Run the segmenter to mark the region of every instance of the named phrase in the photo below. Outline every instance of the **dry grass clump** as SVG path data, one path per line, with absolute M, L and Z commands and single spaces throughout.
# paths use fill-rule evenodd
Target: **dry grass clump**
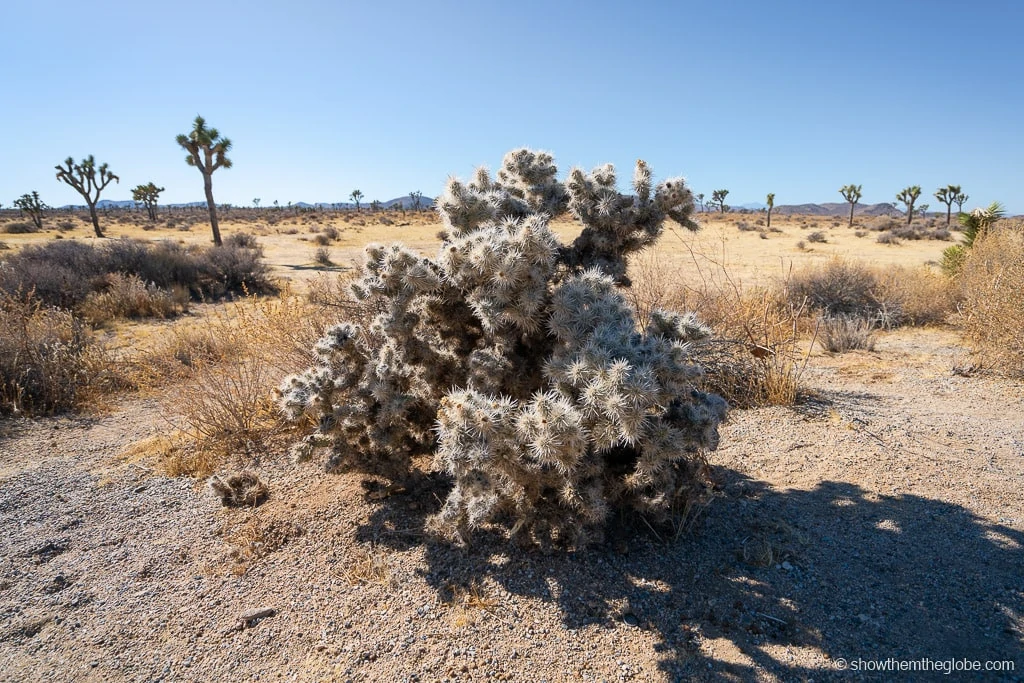
M 899 308 L 899 324 L 917 326 L 936 325 L 945 323 L 956 310 L 960 299 L 960 293 L 955 281 L 934 269 L 924 266 L 912 268 L 898 266 L 874 270 L 878 301 L 886 302 L 889 309 Z
M 871 321 L 856 317 L 838 315 L 840 316 L 824 316 L 820 319 L 818 340 L 824 350 L 830 353 L 841 353 L 852 350 L 864 350 L 873 351 L 875 344 L 874 336 L 875 326 Z
M 380 585 L 391 588 L 396 586 L 397 582 L 383 552 L 372 546 L 368 549 L 357 545 L 346 559 L 343 571 L 343 578 L 354 586 Z
M 813 310 L 828 318 L 861 319 L 877 328 L 888 329 L 903 325 L 924 325 L 941 323 L 954 311 L 957 303 L 956 289 L 948 279 L 927 268 L 873 268 L 861 263 L 835 259 L 822 266 L 813 267 L 791 274 L 785 285 L 788 300 L 794 305 L 804 302 Z
M 40 230 L 34 224 L 27 222 L 19 222 L 6 223 L 3 227 L 3 232 L 9 234 L 26 234 L 38 232 Z
M 160 397 L 169 419 L 180 426 L 184 440 L 165 457 L 164 470 L 173 475 L 207 476 L 229 462 L 247 464 L 275 443 L 275 438 L 288 438 L 271 391 L 289 371 L 312 364 L 312 349 L 322 333 L 323 311 L 301 298 L 288 292 L 276 299 L 245 299 L 206 312 L 199 325 L 180 326 L 152 348 L 128 359 L 138 385 L 154 387 L 174 382 Z
M 254 507 L 265 501 L 269 493 L 269 489 L 256 474 L 248 471 L 223 476 L 212 476 L 208 482 L 210 489 L 221 499 L 222 505 L 234 507 Z
M 963 296 L 962 312 L 965 330 L 977 348 L 985 366 L 1016 377 L 1024 376 L 1024 230 L 1020 225 L 990 231 L 976 241 L 966 257 L 958 277 Z
M 709 266 L 694 262 L 700 276 L 698 284 L 687 284 L 662 264 L 656 254 L 648 254 L 633 260 L 630 273 L 633 283 L 628 294 L 637 313 L 638 324 L 645 325 L 652 309 L 662 307 L 693 312 L 714 330 L 714 337 L 691 346 L 691 359 L 704 368 L 705 374 L 700 389 L 718 394 L 736 408 L 760 405 L 791 405 L 796 401 L 806 357 L 800 351 L 800 339 L 813 325 L 804 305 L 793 305 L 771 287 L 744 288 L 732 280 L 725 266 L 713 263 Z
M 187 310 L 189 300 L 188 291 L 176 286 L 173 291 L 162 289 L 151 283 L 147 283 L 135 275 L 122 275 L 118 273 L 110 273 L 97 285 L 99 289 L 90 293 L 80 307 L 78 311 L 82 318 L 94 325 L 99 325 L 116 319 L 167 318 L 175 316 Z
M 301 536 L 306 532 L 303 526 L 291 520 L 273 519 L 262 519 L 254 514 L 249 520 L 226 535 L 226 540 L 234 546 L 231 554 L 236 564 L 231 570 L 237 575 L 244 574 L 250 565 L 278 550 L 290 541 Z
M 69 312 L 44 306 L 33 300 L 0 293 L 0 412 L 54 413 L 72 409 L 83 404 L 113 380 L 109 359 L 101 347 L 96 344 L 85 325 Z

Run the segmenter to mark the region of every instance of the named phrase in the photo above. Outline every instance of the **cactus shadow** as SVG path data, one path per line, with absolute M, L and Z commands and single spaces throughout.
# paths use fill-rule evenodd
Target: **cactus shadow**
M 438 508 L 447 488 L 443 478 L 425 478 L 426 489 L 414 495 L 389 498 L 358 534 L 361 539 L 400 549 L 423 548 L 423 579 L 443 599 L 455 590 L 473 590 L 490 580 L 510 594 L 555 605 L 564 628 L 643 630 L 656 639 L 655 656 L 662 674 L 670 680 L 760 679 L 766 674 L 785 680 L 842 678 L 828 663 L 839 659 L 1017 660 L 1017 671 L 1024 663 L 1024 532 L 984 519 L 958 505 L 909 494 L 879 495 L 850 482 L 825 481 L 808 490 L 778 490 L 730 469 L 716 468 L 718 486 L 714 502 L 686 536 L 675 538 L 631 520 L 615 520 L 605 543 L 580 551 L 518 551 L 497 531 L 481 533 L 469 548 L 459 548 L 419 535 L 388 534 L 387 529 L 421 528 L 424 519 Z

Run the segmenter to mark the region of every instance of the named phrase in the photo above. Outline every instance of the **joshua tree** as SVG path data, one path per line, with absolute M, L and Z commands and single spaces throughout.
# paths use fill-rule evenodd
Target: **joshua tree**
M 360 201 L 364 195 L 360 190 L 356 189 L 350 195 L 350 199 L 352 199 L 355 204 L 358 213 L 360 209 Z
M 962 192 L 959 192 L 954 199 L 955 202 L 958 206 L 958 214 L 963 212 L 962 208 L 964 203 L 969 199 L 969 195 Z
M 260 198 L 255 198 L 254 197 L 253 202 L 254 209 L 258 209 L 259 207 L 260 202 Z
M 851 204 L 849 219 L 849 227 L 853 226 L 854 209 L 861 197 L 862 186 L 850 184 L 840 188 L 839 191 L 846 201 Z
M 939 189 L 933 194 L 936 198 L 947 206 L 947 228 L 950 224 L 951 220 L 951 205 L 957 201 L 957 197 L 961 192 L 961 187 L 956 185 L 949 185 Z
M 378 212 L 381 208 L 381 203 L 380 201 L 375 199 L 371 202 L 370 206 L 372 212 Z
M 904 204 L 907 208 L 907 225 L 909 226 L 913 220 L 914 210 L 914 205 L 921 193 L 921 187 L 916 185 L 914 186 L 909 186 L 900 191 L 896 196 L 896 200 Z
M 979 208 L 969 213 L 959 212 L 958 221 L 962 226 L 964 238 L 962 243 L 951 246 L 944 250 L 941 264 L 944 271 L 950 275 L 955 275 L 960 272 L 967 257 L 976 240 L 982 236 L 993 224 L 1005 215 L 1005 209 L 997 200 L 984 209 Z
M 963 245 L 968 248 L 972 247 L 976 240 L 982 236 L 991 226 L 1005 215 L 1005 209 L 997 200 L 984 209 L 979 208 L 969 213 L 960 213 L 959 221 L 963 227 L 964 236 Z
M 771 227 L 771 216 L 774 204 L 775 193 L 768 193 L 766 198 L 767 204 L 767 223 L 766 227 L 769 228 Z
M 177 143 L 188 152 L 186 163 L 199 169 L 203 177 L 205 195 L 209 212 L 214 244 L 218 246 L 222 245 L 215 202 L 212 191 L 212 173 L 220 168 L 231 168 L 232 162 L 226 155 L 233 145 L 229 139 L 221 137 L 219 131 L 214 128 L 207 128 L 204 118 L 198 115 L 194 121 L 192 130 L 187 134 L 181 134 L 176 137 Z
M 111 182 L 119 182 L 119 177 L 109 171 L 108 166 L 105 162 L 97 168 L 93 154 L 89 156 L 76 165 L 71 156 L 66 159 L 63 166 L 59 165 L 55 167 L 57 171 L 56 178 L 72 187 L 83 196 L 88 207 L 95 234 L 98 238 L 103 238 L 104 234 L 100 227 L 96 210 L 96 205 L 102 191 Z
M 412 210 L 418 210 L 421 206 L 422 192 L 417 190 L 409 193 L 409 196 L 412 201 Z
M 704 211 L 704 199 L 705 195 L 702 193 L 696 195 L 696 198 L 699 204 L 700 208 L 700 212 L 703 213 Z
M 34 191 L 30 194 L 24 194 L 19 198 L 14 200 L 13 205 L 29 216 L 29 217 L 37 229 L 42 229 L 42 222 L 43 212 L 50 208 L 41 200 L 37 191 Z
M 132 189 L 133 200 L 137 202 L 141 202 L 146 208 L 150 220 L 156 220 L 159 195 L 166 189 L 162 187 L 158 187 L 152 182 L 145 185 L 139 185 Z
M 711 203 L 718 206 L 720 212 L 725 213 L 727 209 L 727 205 L 725 203 L 725 199 L 729 192 L 727 189 L 713 190 Z

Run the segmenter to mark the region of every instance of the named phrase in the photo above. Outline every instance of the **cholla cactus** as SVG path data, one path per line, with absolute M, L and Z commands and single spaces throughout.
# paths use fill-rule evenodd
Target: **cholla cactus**
M 703 452 L 715 449 L 726 406 L 722 399 L 693 389 L 701 370 L 688 362 L 688 345 L 710 334 L 693 316 L 655 310 L 647 329 L 641 331 L 619 288 L 626 283 L 627 257 L 656 241 L 668 216 L 693 231 L 693 196 L 681 177 L 652 186 L 650 169 L 638 161 L 631 196 L 618 193 L 611 165 L 586 173 L 575 168 L 562 184 L 550 154 L 520 150 L 507 154 L 495 179 L 483 168 L 469 184 L 451 178 L 436 204 L 447 230 L 436 259 L 425 258 L 401 246 L 369 245 L 363 275 L 352 284 L 352 295 L 378 314 L 366 327 L 345 323 L 331 327 L 316 348 L 319 365 L 285 380 L 279 404 L 291 417 L 311 416 L 319 428 L 296 447 L 296 455 L 305 459 L 319 446 L 330 446 L 329 466 L 355 462 L 398 477 L 408 469 L 413 455 L 433 452 L 436 467 L 453 477 L 454 487 L 430 527 L 447 536 L 465 540 L 473 528 L 498 519 L 510 521 L 516 534 L 543 532 L 574 543 L 593 538 L 612 509 L 631 508 L 658 518 L 698 485 Z M 581 235 L 570 245 L 561 245 L 548 226 L 550 217 L 567 209 L 584 225 Z

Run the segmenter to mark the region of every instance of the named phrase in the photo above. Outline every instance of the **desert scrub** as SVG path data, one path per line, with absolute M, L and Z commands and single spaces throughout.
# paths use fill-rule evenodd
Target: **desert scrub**
M 842 316 L 859 318 L 872 321 L 879 327 L 894 327 L 903 322 L 903 313 L 900 300 L 896 297 L 886 297 L 877 273 L 866 265 L 836 258 L 821 266 L 810 267 L 790 275 L 785 286 L 789 300 L 795 305 L 805 304 L 826 317 Z
M 126 239 L 109 240 L 98 246 L 76 241 L 51 242 L 41 245 L 31 245 L 0 261 L 0 290 L 9 294 L 32 292 L 35 299 L 46 305 L 77 310 L 92 295 L 101 294 L 111 288 L 112 276 L 137 279 L 147 287 L 162 290 L 177 299 L 187 295 L 196 300 L 217 298 L 232 294 L 273 293 L 276 289 L 255 239 L 247 235 L 231 235 L 221 247 L 189 249 L 170 241 L 150 242 Z M 167 306 L 155 304 L 156 309 L 167 312 Z
M 429 527 L 444 536 L 464 541 L 472 529 L 493 521 L 506 521 L 518 539 L 533 533 L 547 539 L 579 544 L 599 534 L 605 520 L 614 510 L 636 510 L 653 520 L 663 519 L 704 492 L 704 453 L 718 446 L 718 426 L 727 413 L 724 399 L 696 389 L 702 371 L 688 361 L 688 345 L 710 334 L 694 317 L 655 309 L 641 330 L 625 297 L 628 257 L 657 241 L 667 217 L 694 231 L 692 194 L 681 177 L 654 184 L 646 163 L 636 163 L 632 196 L 619 193 L 613 166 L 573 170 L 560 182 L 551 155 L 519 149 L 506 155 L 496 178 L 482 168 L 468 184 L 451 178 L 436 205 L 445 227 L 437 257 L 428 259 L 398 244 L 368 246 L 362 275 L 351 283 L 352 296 L 375 314 L 367 325 L 341 321 L 316 344 L 317 364 L 281 384 L 280 408 L 290 417 L 311 419 L 319 428 L 294 449 L 301 460 L 310 456 L 317 445 L 330 447 L 329 467 L 357 465 L 400 477 L 409 472 L 413 456 L 432 452 L 435 466 L 453 478 L 453 488 Z M 561 244 L 548 226 L 549 217 L 567 210 L 584 226 L 573 244 Z
M 43 306 L 36 301 L 0 294 L 0 413 L 57 413 L 75 408 L 104 384 L 108 374 L 108 361 L 102 349 L 94 343 L 87 327 L 68 311 Z
M 963 298 L 962 313 L 965 330 L 978 350 L 986 366 L 1014 377 L 1024 377 L 1024 229 L 1020 226 L 1001 225 L 990 230 L 975 241 L 964 257 L 958 276 Z

